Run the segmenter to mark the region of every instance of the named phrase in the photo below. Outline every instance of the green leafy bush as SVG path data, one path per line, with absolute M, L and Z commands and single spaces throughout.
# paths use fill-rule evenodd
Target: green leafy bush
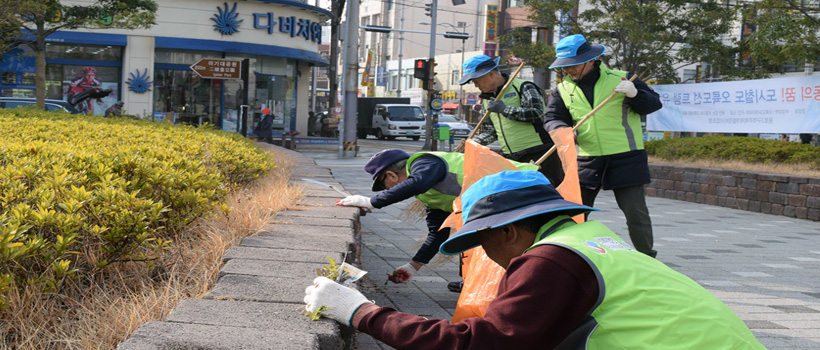
M 820 170 L 820 147 L 792 142 L 786 142 L 778 140 L 768 140 L 749 137 L 723 136 L 705 136 L 703 137 L 687 137 L 650 141 L 645 143 L 645 147 L 649 155 L 668 160 L 707 160 L 726 161 L 730 160 L 751 163 L 776 164 L 805 164 Z
M 243 137 L 206 127 L 199 128 L 123 118 L 105 119 L 98 117 L 45 112 L 30 109 L 0 110 L 0 246 L 0 308 L 4 302 L 4 293 L 24 285 L 33 286 L 47 292 L 59 292 L 65 281 L 84 277 L 116 263 L 127 261 L 153 264 L 188 224 L 216 208 L 226 210 L 221 200 L 232 190 L 269 172 L 275 165 L 268 154 Z

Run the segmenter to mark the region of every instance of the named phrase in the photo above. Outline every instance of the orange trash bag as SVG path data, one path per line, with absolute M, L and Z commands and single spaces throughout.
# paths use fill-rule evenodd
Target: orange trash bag
M 500 280 L 505 270 L 489 258 L 480 246 L 462 253 L 461 268 L 464 284 L 451 322 L 456 323 L 471 317 L 483 317 L 489 304 L 496 296 Z M 462 193 L 482 177 L 507 170 L 518 170 L 512 162 L 487 148 L 469 140 L 465 146 L 464 169 L 464 178 L 462 186 Z M 563 182 L 557 189 L 567 200 L 581 203 L 580 189 L 577 174 L 577 160 L 571 128 L 561 128 L 550 134 L 558 147 L 559 156 L 562 160 L 565 176 Z M 447 219 L 442 226 L 450 227 L 455 231 L 463 225 L 461 214 L 461 196 L 454 201 L 454 212 Z M 579 215 L 573 218 L 578 222 L 583 222 L 583 215 Z M 538 169 L 533 165 L 532 171 Z

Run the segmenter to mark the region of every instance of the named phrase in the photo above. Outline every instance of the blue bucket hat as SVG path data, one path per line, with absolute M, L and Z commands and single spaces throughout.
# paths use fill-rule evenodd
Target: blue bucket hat
M 590 45 L 582 34 L 574 34 L 566 37 L 560 40 L 556 46 L 556 60 L 548 67 L 551 69 L 560 67 L 571 66 L 585 63 L 595 59 L 607 51 L 604 45 Z
M 559 212 L 572 216 L 592 211 L 599 210 L 590 207 L 564 200 L 545 176 L 538 171 L 504 171 L 499 173 L 484 177 L 468 188 L 462 195 L 462 217 L 465 224 L 440 246 L 439 251 L 446 255 L 454 255 L 480 245 L 476 231 L 500 227 L 519 220 L 546 213 Z
M 468 83 L 473 79 L 480 77 L 488 73 L 497 67 L 500 61 L 500 57 L 493 59 L 486 55 L 478 55 L 473 57 L 472 57 L 463 63 L 463 69 L 464 75 L 458 82 L 459 85 L 463 85 Z
M 400 149 L 386 149 L 375 154 L 366 164 L 364 168 L 371 176 L 373 181 L 371 187 L 372 191 L 380 191 L 386 189 L 378 179 L 378 178 L 384 170 L 393 164 L 399 161 L 411 157 L 408 153 Z

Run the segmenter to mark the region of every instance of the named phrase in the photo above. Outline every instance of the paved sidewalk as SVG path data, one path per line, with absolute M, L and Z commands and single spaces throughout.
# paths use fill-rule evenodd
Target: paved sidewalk
M 820 228 L 816 222 L 667 199 L 648 197 L 647 201 L 653 222 L 658 259 L 674 269 L 687 275 L 708 289 L 739 315 L 752 330 L 760 342 L 770 349 L 820 349 Z M 427 317 L 451 318 L 459 295 L 446 290 L 446 281 L 459 281 L 457 259 L 422 268 L 408 285 L 391 284 L 385 289 L 386 274 L 408 262 L 426 236 L 424 221 L 410 222 L 403 220 L 402 211 L 413 199 L 372 212 L 361 218 L 363 243 L 362 261 L 369 278 L 363 285 L 363 291 L 380 305 Z M 335 152 L 319 151 L 300 152 L 314 159 L 319 166 L 329 168 L 334 178 L 351 193 L 370 196 L 370 177 L 362 170 L 365 163 L 378 149 L 361 149 L 358 158 L 340 160 Z M 590 219 L 600 221 L 627 240 L 625 220 L 610 191 L 602 191 L 595 204 L 602 211 L 591 214 Z M 358 338 L 361 350 L 392 348 L 361 334 Z

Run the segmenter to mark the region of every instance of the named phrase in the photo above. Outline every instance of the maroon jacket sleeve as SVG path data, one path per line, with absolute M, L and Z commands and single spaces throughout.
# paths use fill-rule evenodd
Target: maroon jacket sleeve
M 592 309 L 598 297 L 598 283 L 593 271 L 581 257 L 565 248 L 548 245 L 536 248 L 513 260 L 500 282 L 497 298 L 489 305 L 484 318 L 473 317 L 452 325 L 448 320 L 434 320 L 400 312 L 384 306 L 365 316 L 356 327 L 361 331 L 367 333 L 387 344 L 398 349 L 552 349 L 562 341 Z

